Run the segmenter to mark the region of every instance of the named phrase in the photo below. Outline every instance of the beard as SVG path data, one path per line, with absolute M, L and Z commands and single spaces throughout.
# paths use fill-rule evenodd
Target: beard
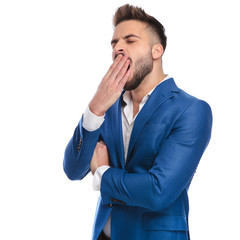
M 131 79 L 130 78 L 126 84 L 125 83 L 124 90 L 127 91 L 128 91 L 136 89 L 142 82 L 147 75 L 152 72 L 153 67 L 153 63 L 152 56 L 150 53 L 145 57 L 143 57 L 136 60 L 135 66 L 135 70 Z

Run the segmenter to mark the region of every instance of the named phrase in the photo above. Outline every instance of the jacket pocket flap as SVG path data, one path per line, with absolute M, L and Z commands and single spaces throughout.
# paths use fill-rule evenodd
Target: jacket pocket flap
M 147 213 L 143 214 L 143 229 L 146 230 L 160 230 L 179 231 L 188 231 L 188 227 L 187 223 L 186 218 L 185 216 L 180 214 L 168 215 L 153 213 Z

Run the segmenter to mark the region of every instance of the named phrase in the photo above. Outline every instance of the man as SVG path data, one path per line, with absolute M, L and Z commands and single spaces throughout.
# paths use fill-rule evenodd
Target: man
M 111 43 L 113 51 L 113 63 L 102 80 L 96 92 L 78 125 L 65 151 L 64 164 L 65 173 L 72 180 L 78 180 L 84 177 L 91 171 L 94 176 L 93 183 L 95 190 L 100 190 L 100 196 L 97 207 L 92 239 L 133 240 L 184 240 L 189 239 L 188 218 L 188 197 L 187 192 L 191 181 L 200 159 L 210 139 L 212 120 L 211 109 L 207 103 L 192 96 L 177 87 L 173 79 L 163 73 L 162 58 L 166 45 L 166 38 L 163 25 L 139 8 L 128 5 L 124 5 L 117 10 L 114 17 L 114 31 Z

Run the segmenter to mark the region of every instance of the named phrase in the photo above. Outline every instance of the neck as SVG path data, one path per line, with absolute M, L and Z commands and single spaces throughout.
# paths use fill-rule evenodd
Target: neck
M 160 67 L 158 71 L 153 71 L 145 77 L 145 78 L 139 86 L 135 89 L 131 91 L 131 93 L 133 104 L 139 106 L 144 96 L 145 96 L 161 82 L 167 76 Z

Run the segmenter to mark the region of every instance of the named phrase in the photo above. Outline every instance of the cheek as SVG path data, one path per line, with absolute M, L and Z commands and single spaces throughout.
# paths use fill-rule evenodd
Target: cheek
M 140 59 L 147 57 L 149 57 L 150 54 L 152 57 L 152 49 L 148 47 L 140 47 L 135 50 L 132 54 L 131 56 L 133 63 L 136 63 L 137 60 Z

